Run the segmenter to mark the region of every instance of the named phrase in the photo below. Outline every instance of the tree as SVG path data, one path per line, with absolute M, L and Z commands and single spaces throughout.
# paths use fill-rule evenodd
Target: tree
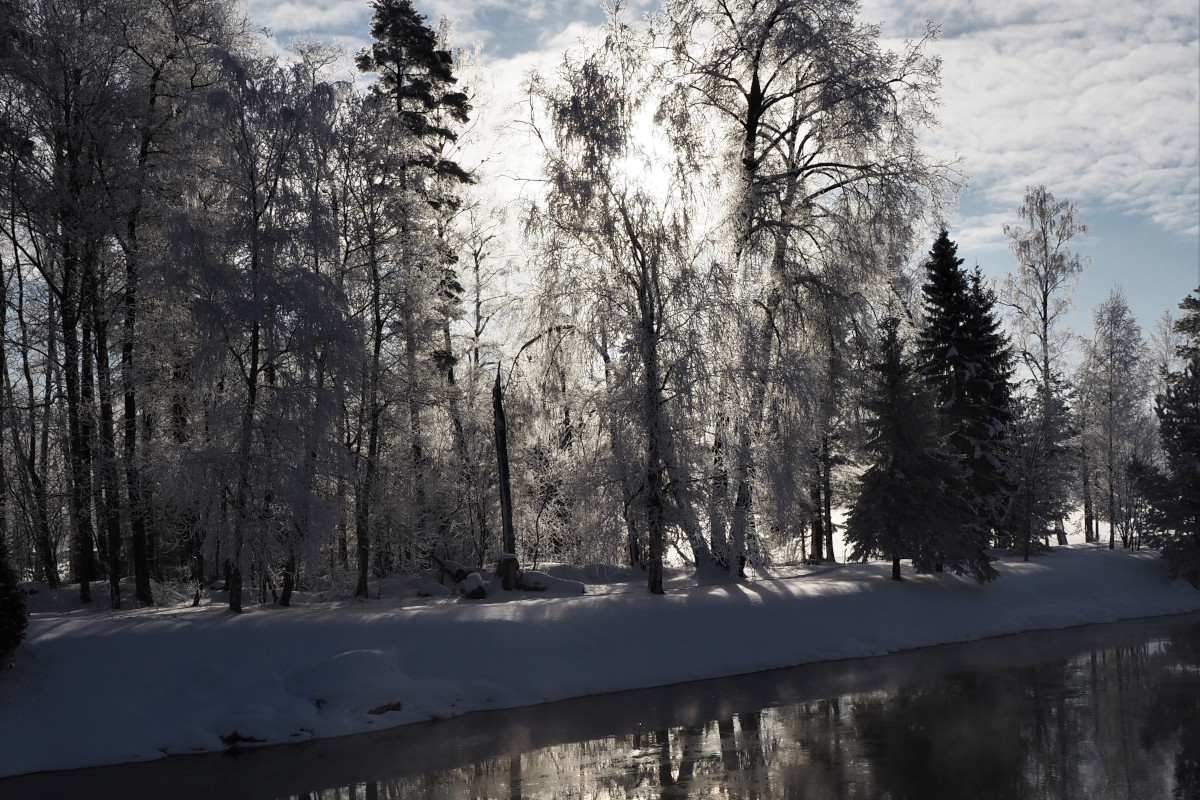
M 178 177 L 177 165 L 189 139 L 184 130 L 198 104 L 203 87 L 213 78 L 220 50 L 234 45 L 241 31 L 225 0 L 127 0 L 126 11 L 116 15 L 119 41 L 128 62 L 127 79 L 130 142 L 121 161 L 108 167 L 121 178 L 105 184 L 120 215 L 114 233 L 124 262 L 120 298 L 120 381 L 123 398 L 121 432 L 126 501 L 131 530 L 130 553 L 133 563 L 136 599 L 143 605 L 153 604 L 150 581 L 151 521 L 151 483 L 143 477 L 149 442 L 143 441 L 139 431 L 140 394 L 151 381 L 139 347 L 148 337 L 144 318 L 146 302 L 145 287 L 163 271 L 154 254 L 163 251 L 163 216 L 170 210 L 170 177 Z
M 635 516 L 646 532 L 649 553 L 639 559 L 647 570 L 649 592 L 662 595 L 666 531 L 673 520 L 685 531 L 698 565 L 709 557 L 686 491 L 685 465 L 676 453 L 677 411 L 667 390 L 701 359 L 689 330 L 678 322 L 696 316 L 701 282 L 689 245 L 692 235 L 681 199 L 682 186 L 668 176 L 662 193 L 649 186 L 650 155 L 639 146 L 634 127 L 652 99 L 653 77 L 644 48 L 631 28 L 613 12 L 604 44 L 578 57 L 566 57 L 558 84 L 536 79 L 531 90 L 547 111 L 552 128 L 544 138 L 550 187 L 544 207 L 534 209 L 533 224 L 541 235 L 544 257 L 543 296 L 555 323 L 572 320 L 591 360 L 598 359 L 620 405 L 609 409 L 613 454 L 637 453 L 636 461 L 618 466 L 626 473 L 625 503 L 640 512 Z M 630 553 L 641 554 L 635 523 L 631 527 Z M 640 440 L 636 445 L 625 441 L 625 426 Z
M 1080 369 L 1080 407 L 1087 410 L 1079 435 L 1082 442 L 1081 475 L 1084 479 L 1085 515 L 1092 513 L 1092 478 L 1098 479 L 1102 500 L 1099 517 L 1109 524 L 1109 547 L 1113 549 L 1117 531 L 1121 529 L 1123 546 L 1130 546 L 1132 539 L 1130 512 L 1134 500 L 1122 492 L 1129 463 L 1136 457 L 1146 461 L 1150 454 L 1137 452 L 1142 424 L 1147 414 L 1146 389 L 1149 383 L 1144 364 L 1146 349 L 1140 329 L 1119 288 L 1093 310 L 1093 337 L 1085 346 L 1084 359 Z M 1085 519 L 1085 529 L 1091 529 L 1092 519 Z
M 671 122 L 673 139 L 690 171 L 713 170 L 716 179 L 704 191 L 718 201 L 708 210 L 715 219 L 713 261 L 720 267 L 718 305 L 709 316 L 714 338 L 728 354 L 714 365 L 713 404 L 707 425 L 712 431 L 713 551 L 724 549 L 726 516 L 731 570 L 742 562 L 766 484 L 761 467 L 770 456 L 766 442 L 780 434 L 781 417 L 767 418 L 768 407 L 813 409 L 813 419 L 799 412 L 789 439 L 815 438 L 800 449 L 816 449 L 820 472 L 826 473 L 831 405 L 806 399 L 810 350 L 804 331 L 850 329 L 847 311 L 881 289 L 908 255 L 915 223 L 949 186 L 946 165 L 934 163 L 917 147 L 920 129 L 932 123 L 939 81 L 939 62 L 926 51 L 936 30 L 894 52 L 881 49 L 878 28 L 858 20 L 859 3 L 847 0 L 814 3 L 797 0 L 671 0 L 657 20 L 670 47 L 674 93 L 659 116 Z M 809 506 L 823 505 L 826 474 L 821 474 Z M 818 333 L 818 351 L 828 350 Z
M 1023 204 L 1017 211 L 1022 225 L 1003 225 L 1004 234 L 1017 261 L 1017 271 L 1007 277 L 1004 288 L 1004 302 L 1013 312 L 1021 358 L 1029 369 L 1039 391 L 1049 397 L 1062 370 L 1060 362 L 1069 344 L 1070 332 L 1059 329 L 1058 325 L 1071 306 L 1071 295 L 1079 276 L 1088 265 L 1087 259 L 1069 249 L 1070 240 L 1087 233 L 1087 226 L 1076 219 L 1078 208 L 1067 200 L 1057 201 L 1044 185 L 1027 189 Z
M 93 505 L 95 501 L 94 464 L 95 397 L 93 328 L 99 287 L 98 278 L 112 225 L 113 208 L 104 198 L 102 166 L 124 143 L 113 131 L 120 131 L 123 110 L 119 73 L 121 63 L 107 7 L 77 2 L 58 3 L 36 2 L 16 15 L 2 67 L 15 95 L 6 120 L 10 130 L 34 144 L 20 161 L 25 215 L 33 239 L 46 248 L 44 257 L 29 260 L 39 271 L 57 306 L 67 418 L 68 470 L 74 572 L 82 602 L 91 602 L 91 583 L 98 575 Z
M 378 79 L 370 91 L 391 110 L 395 152 L 384 155 L 391 172 L 379 176 L 383 187 L 397 195 L 398 228 L 391 255 L 400 262 L 396 277 L 399 287 L 384 287 L 379 269 L 381 253 L 373 251 L 370 257 L 373 335 L 366 377 L 367 454 L 360 460 L 359 485 L 356 492 L 356 534 L 358 542 L 359 574 L 356 597 L 366 598 L 372 499 L 379 462 L 383 404 L 379 387 L 384 330 L 394 327 L 383 315 L 384 296 L 398 289 L 401 299 L 395 308 L 403 341 L 410 458 L 418 540 L 424 537 L 430 511 L 426 488 L 429 470 L 422 419 L 427 367 L 421 363 L 421 355 L 443 353 L 441 371 L 452 370 L 453 356 L 434 343 L 434 331 L 444 332 L 447 319 L 446 302 L 456 302 L 461 289 L 451 269 L 453 259 L 429 214 L 438 208 L 458 206 L 451 186 L 472 180 L 454 160 L 445 156 L 445 144 L 457 138 L 450 125 L 467 121 L 470 108 L 468 95 L 456 89 L 450 52 L 440 47 L 435 34 L 408 0 L 374 0 L 370 32 L 374 42 L 359 53 L 355 60 L 360 71 L 377 73 Z M 450 408 L 457 430 L 463 429 L 455 407 Z
M 975 521 L 972 509 L 963 493 L 959 459 L 944 448 L 945 440 L 929 390 L 905 350 L 898 333 L 899 319 L 889 316 L 881 324 L 880 360 L 875 363 L 865 406 L 870 415 L 866 447 L 869 463 L 859 482 L 857 495 L 846 524 L 846 536 L 852 547 L 851 560 L 862 560 L 878 554 L 892 561 L 892 580 L 901 580 L 900 561 L 910 557 L 918 573 L 946 569 L 958 574 L 969 574 L 981 583 L 997 577 L 984 550 L 987 532 Z
M 1161 470 L 1140 463 L 1133 467 L 1138 486 L 1150 505 L 1149 523 L 1164 536 L 1162 552 L 1172 576 L 1185 579 L 1200 588 L 1200 356 L 1192 355 L 1180 372 L 1172 374 L 1166 394 L 1160 396 L 1156 409 L 1160 427 L 1160 440 L 1166 455 L 1166 468 Z
M 1056 383 L 1048 397 L 1041 392 L 1017 395 L 1013 403 L 1013 423 L 1004 442 L 1004 460 L 1012 475 L 1013 490 L 1004 511 L 1002 523 L 1011 548 L 1028 560 L 1055 526 L 1065 517 L 1070 507 L 1072 478 L 1070 449 L 1073 432 L 1069 410 Z
M 9 562 L 8 548 L 4 536 L 0 536 L 0 673 L 11 666 L 13 655 L 24 636 L 27 620 L 24 597 L 18 585 L 18 577 Z
M 917 356 L 922 373 L 933 388 L 939 415 L 950 432 L 949 447 L 961 460 L 965 484 L 961 489 L 983 521 L 994 530 L 999 527 L 1009 488 L 1008 469 L 1002 464 L 1002 443 L 1010 424 L 1012 357 L 994 310 L 995 296 L 985 287 L 978 269 L 971 273 L 964 271 L 955 246 L 944 229 L 931 249 L 925 265 L 927 278 L 923 286 L 924 324 L 917 336 Z
M 1073 434 L 1066 398 L 1063 363 L 1071 332 L 1061 329 L 1060 322 L 1071 306 L 1071 292 L 1088 261 L 1068 248 L 1073 238 L 1087 233 L 1086 225 L 1076 219 L 1077 207 L 1068 201 L 1057 201 L 1045 186 L 1029 187 L 1018 213 L 1022 225 L 1004 225 L 1004 233 L 1017 262 L 1017 270 L 1005 278 L 1004 303 L 1011 311 L 1019 356 L 1028 369 L 1033 401 L 1020 404 L 1026 414 L 1021 439 L 1015 450 L 1014 476 L 1025 498 L 1017 506 L 1022 509 L 1017 527 L 1026 556 L 1033 540 L 1049 529 L 1040 526 L 1059 523 L 1061 519 L 1044 517 L 1049 513 L 1062 514 L 1067 507 L 1067 497 L 1073 482 L 1074 465 L 1069 440 Z M 1037 420 L 1038 431 L 1028 429 L 1029 420 Z
M 1158 397 L 1156 406 L 1161 446 L 1166 457 L 1162 468 L 1139 462 L 1132 467 L 1138 489 L 1143 493 L 1150 507 L 1149 522 L 1164 538 L 1162 553 L 1172 577 L 1182 578 L 1200 588 L 1200 288 L 1187 297 L 1180 306 L 1184 313 L 1174 327 L 1182 338 L 1177 353 L 1184 362 L 1181 370 L 1168 373 L 1166 392 Z
M 305 132 L 327 87 L 319 81 L 309 55 L 303 53 L 298 61 L 285 67 L 270 58 L 230 53 L 223 65 L 220 84 L 208 93 L 207 142 L 196 159 L 202 167 L 194 184 L 196 210 L 180 219 L 180 252 L 189 264 L 195 341 L 191 368 L 212 382 L 202 388 L 205 438 L 187 450 L 197 490 L 187 501 L 219 550 L 228 577 L 230 610 L 241 611 L 244 580 L 258 574 L 262 599 L 278 564 L 290 564 L 299 532 L 309 528 L 313 506 L 313 463 L 334 431 L 333 387 L 346 382 L 338 370 L 351 362 L 344 294 L 319 268 L 320 253 L 294 259 L 292 250 L 311 240 L 305 234 L 318 221 L 303 210 L 310 208 L 300 189 Z M 284 567 L 285 584 L 295 571 Z

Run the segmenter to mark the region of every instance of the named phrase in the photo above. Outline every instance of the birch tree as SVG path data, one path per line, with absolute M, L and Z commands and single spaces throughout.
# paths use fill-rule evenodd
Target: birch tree
M 788 350 L 772 343 L 795 332 L 796 319 L 834 300 L 875 292 L 908 255 L 913 227 L 949 186 L 947 166 L 932 162 L 917 146 L 919 131 L 933 122 L 941 63 L 927 52 L 935 30 L 895 53 L 880 48 L 878 27 L 859 21 L 857 3 L 841 0 L 812 3 L 795 0 L 668 0 L 657 23 L 671 49 L 676 93 L 662 113 L 675 124 L 677 141 L 695 152 L 697 165 L 715 167 L 723 177 L 725 213 L 717 259 L 727 271 L 727 301 L 713 323 L 738 343 L 719 380 L 725 409 L 714 414 L 717 422 L 728 416 L 729 441 L 719 433 L 713 447 L 729 465 L 730 569 L 742 561 L 752 520 L 768 388 L 777 377 L 797 369 L 778 360 Z M 725 469 L 717 469 L 713 481 L 725 482 Z
M 1002 293 L 1003 303 L 1010 311 L 1016 349 L 1028 372 L 1027 384 L 1035 398 L 1025 406 L 1035 412 L 1021 422 L 1025 428 L 1035 420 L 1039 430 L 1022 432 L 1018 473 L 1014 476 L 1026 498 L 1022 505 L 1020 538 L 1025 553 L 1034 539 L 1045 531 L 1030 529 L 1029 524 L 1040 526 L 1057 524 L 1066 507 L 1073 474 L 1070 422 L 1066 394 L 1064 357 L 1070 342 L 1070 332 L 1062 327 L 1062 319 L 1071 307 L 1071 296 L 1079 276 L 1088 264 L 1085 258 L 1069 249 L 1073 239 L 1086 233 L 1086 226 L 1077 219 L 1077 207 L 1067 200 L 1057 201 L 1045 186 L 1030 187 L 1018 212 L 1019 225 L 1004 225 L 1004 233 L 1017 262 L 1017 269 L 1006 278 Z
M 1101 500 L 1098 517 L 1109 524 L 1109 548 L 1114 548 L 1116 535 L 1120 531 L 1123 545 L 1129 547 L 1132 540 L 1131 507 L 1134 499 L 1128 495 L 1127 467 L 1136 459 L 1145 462 L 1152 456 L 1145 451 L 1149 405 L 1146 348 L 1141 331 L 1128 306 L 1122 291 L 1118 287 L 1092 311 L 1093 337 L 1086 342 L 1079 389 L 1090 409 L 1088 424 L 1081 434 L 1090 445 L 1085 450 L 1088 474 L 1095 477 Z
M 633 497 L 649 548 L 643 561 L 651 594 L 663 594 L 663 559 L 668 527 L 673 521 L 683 529 L 698 564 L 707 560 L 708 552 L 686 490 L 685 465 L 676 452 L 677 439 L 670 392 L 700 357 L 683 324 L 696 313 L 697 265 L 689 248 L 692 237 L 682 203 L 682 187 L 668 174 L 654 168 L 636 129 L 653 114 L 655 78 L 647 51 L 632 28 L 614 13 L 610 17 L 602 44 L 566 56 L 554 82 L 537 78 L 532 85 L 533 98 L 546 110 L 551 128 L 543 134 L 550 191 L 532 216 L 544 254 L 542 281 L 549 311 L 555 320 L 574 322 L 578 338 L 599 358 L 606 379 L 629 376 L 629 420 L 639 439 L 635 450 L 640 456 Z M 619 441 L 621 426 L 615 418 L 608 434 Z M 631 541 L 630 552 L 641 550 Z

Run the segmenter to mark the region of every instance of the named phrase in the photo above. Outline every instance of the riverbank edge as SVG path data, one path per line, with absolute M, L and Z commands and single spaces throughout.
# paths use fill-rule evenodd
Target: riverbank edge
M 882 577 L 885 565 L 848 565 L 813 576 L 708 584 L 673 589 L 664 599 L 631 594 L 474 605 L 457 603 L 387 610 L 368 606 L 230 615 L 177 613 L 37 618 L 15 673 L 0 679 L 0 717 L 12 722 L 0 736 L 0 776 L 142 761 L 180 753 L 226 749 L 220 730 L 236 730 L 244 738 L 233 747 L 276 745 L 308 738 L 343 736 L 477 711 L 534 706 L 549 702 L 1012 635 L 1200 610 L 1200 593 L 1188 584 L 1167 581 L 1161 562 L 1150 553 L 1070 548 L 1029 562 L 1001 560 L 1002 579 L 984 587 L 946 575 L 922 576 L 896 584 Z M 401 692 L 405 710 L 367 719 L 350 698 L 344 708 L 318 708 L 285 690 L 290 668 L 303 663 L 318 683 L 355 680 L 328 667 L 354 652 L 389 653 L 395 668 L 377 670 L 374 702 Z M 81 718 L 124 720 L 123 724 L 98 730 L 71 724 Z M 97 698 L 95 685 L 111 687 Z M 200 704 L 207 713 L 187 713 Z

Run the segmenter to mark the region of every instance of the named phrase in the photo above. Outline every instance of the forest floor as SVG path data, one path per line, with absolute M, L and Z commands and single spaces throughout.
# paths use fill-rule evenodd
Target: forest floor
M 108 587 L 94 585 L 95 608 L 79 608 L 76 589 L 40 590 L 29 598 L 31 620 L 13 670 L 0 675 L 0 776 L 152 759 L 177 754 L 359 733 L 438 717 L 764 670 L 810 662 L 859 657 L 1014 633 L 1200 610 L 1200 591 L 1181 581 L 1169 581 L 1157 553 L 1072 544 L 1032 558 L 1000 557 L 998 580 L 984 586 L 946 574 L 914 576 L 906 567 L 903 582 L 891 582 L 888 563 L 778 566 L 743 580 L 679 570 L 669 572 L 665 597 L 648 595 L 641 572 L 599 567 L 545 568 L 561 581 L 546 592 L 497 592 L 485 600 L 417 596 L 429 575 L 371 583 L 372 600 L 355 603 L 345 588 L 299 593 L 292 608 L 258 604 L 235 616 L 225 609 L 223 593 L 209 591 L 196 608 L 184 591 L 158 587 L 159 608 L 101 611 Z

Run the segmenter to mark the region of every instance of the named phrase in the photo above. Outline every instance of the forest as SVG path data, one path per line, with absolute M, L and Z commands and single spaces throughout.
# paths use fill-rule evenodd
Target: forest
M 963 164 L 935 160 L 920 147 L 939 106 L 938 28 L 892 52 L 851 0 L 664 0 L 661 12 L 638 22 L 617 6 L 600 32 L 564 54 L 556 70 L 529 75 L 520 119 L 542 168 L 526 197 L 499 204 L 472 146 L 494 134 L 473 123 L 484 64 L 405 0 L 373 0 L 372 46 L 353 56 L 360 76 L 347 80 L 337 48 L 309 41 L 282 55 L 271 51 L 231 0 L 0 0 L 0 564 L 18 580 L 77 585 L 81 603 L 106 592 L 112 608 L 155 604 L 158 586 L 224 584 L 233 612 L 248 602 L 288 604 L 298 587 L 322 579 L 369 599 L 371 577 L 458 564 L 488 570 L 512 553 L 521 563 L 630 564 L 644 569 L 649 593 L 662 593 L 664 563 L 740 573 L 776 559 L 815 563 L 833 558 L 835 537 L 845 536 L 851 560 L 911 561 L 916 570 L 994 579 L 990 551 L 1035 556 L 1080 515 L 1087 540 L 1118 547 L 1161 547 L 1172 575 L 1200 582 L 1200 294 L 1144 331 L 1118 287 L 1091 312 L 1092 330 L 1075 337 L 1063 322 L 1087 259 L 1076 250 L 1087 229 L 1075 204 L 1033 185 L 1005 228 L 1014 269 L 999 283 L 968 267 L 944 221 L 965 184 Z

